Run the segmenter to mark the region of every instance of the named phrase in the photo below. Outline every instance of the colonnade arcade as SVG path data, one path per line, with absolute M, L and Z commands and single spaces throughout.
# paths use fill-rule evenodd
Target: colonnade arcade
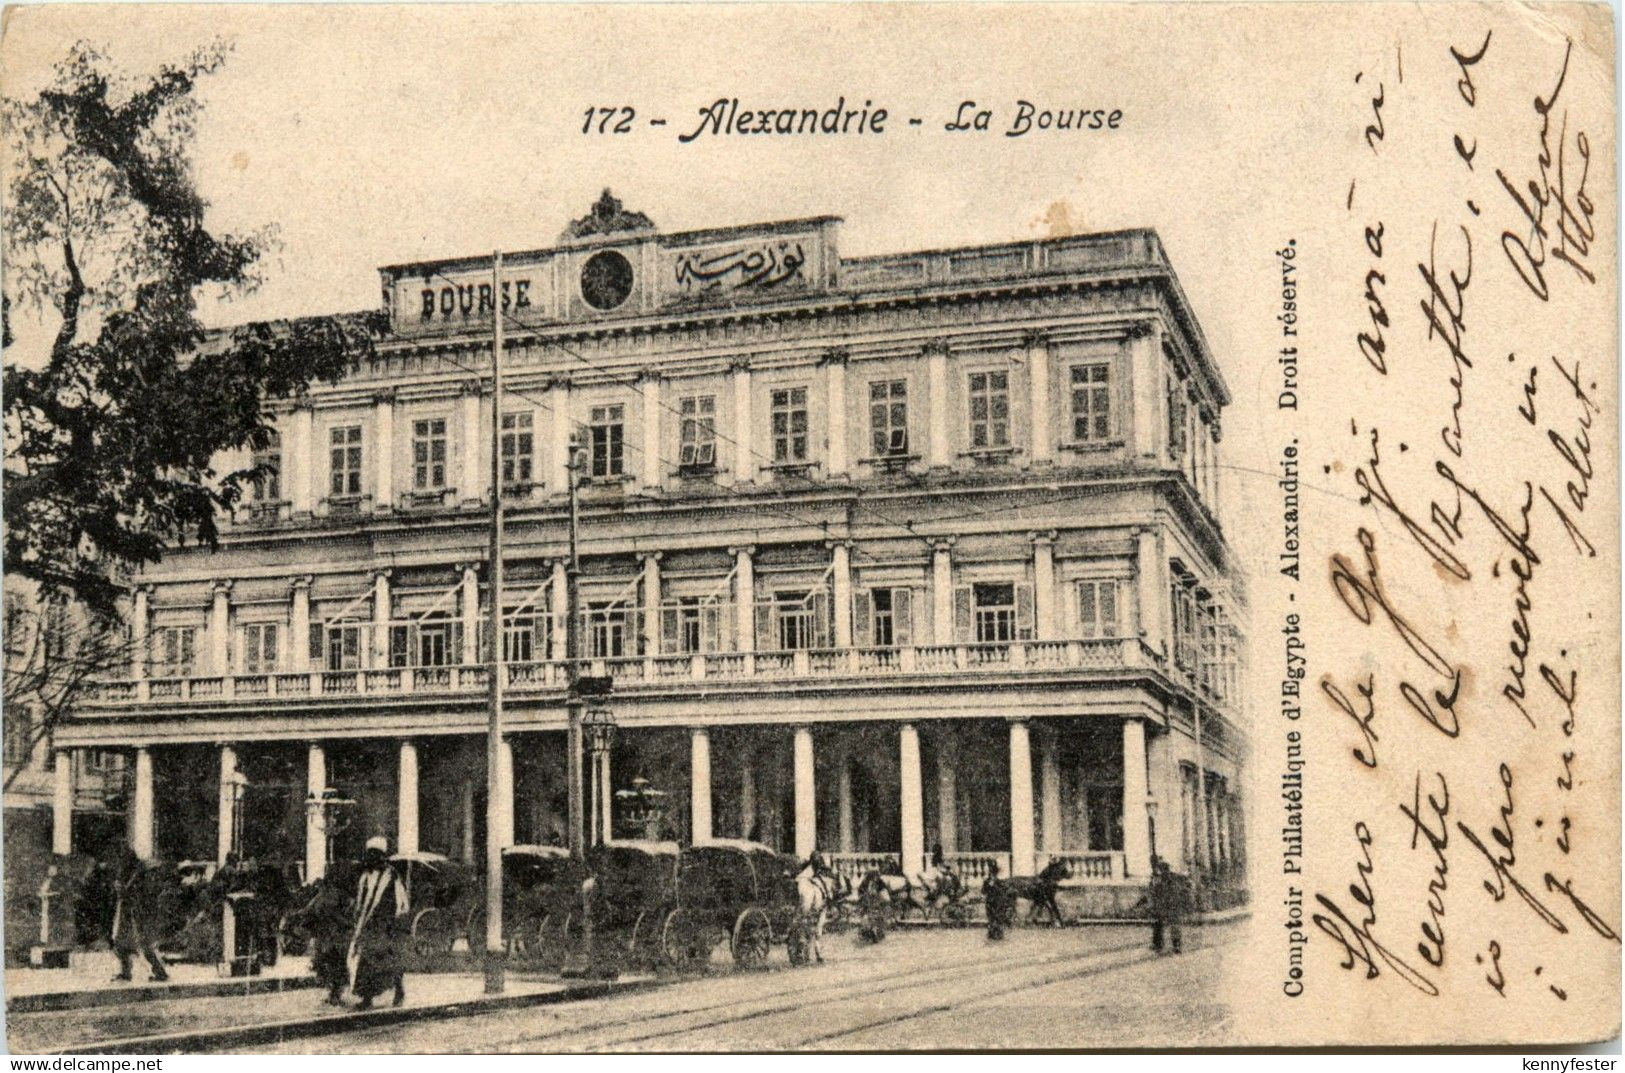
M 1031 873 L 1058 856 L 1067 859 L 1073 881 L 1145 881 L 1153 852 L 1183 864 L 1192 855 L 1221 864 L 1231 854 L 1230 817 L 1209 813 L 1205 857 L 1191 829 L 1198 821 L 1181 787 L 1193 774 L 1188 763 L 1176 766 L 1165 728 L 1139 718 L 1088 717 L 1027 719 L 993 717 L 894 722 L 621 728 L 608 753 L 612 836 L 690 841 L 713 837 L 749 837 L 803 857 L 818 848 L 849 873 L 901 862 L 918 868 L 938 845 L 969 879 L 984 876 L 995 862 L 1005 875 Z M 429 851 L 468 861 L 480 859 L 487 838 L 484 738 L 465 734 L 398 739 L 372 738 L 158 745 L 135 748 L 128 822 L 132 848 L 148 859 L 224 861 L 228 854 L 299 864 L 307 876 L 321 874 L 330 854 L 354 859 L 367 837 L 384 834 L 398 852 Z M 567 811 L 565 733 L 546 729 L 506 737 L 498 777 L 502 844 L 563 844 Z M 71 850 L 72 764 L 57 764 L 57 851 Z M 323 795 L 342 803 L 335 808 L 311 807 Z M 1159 808 L 1166 834 L 1154 831 Z

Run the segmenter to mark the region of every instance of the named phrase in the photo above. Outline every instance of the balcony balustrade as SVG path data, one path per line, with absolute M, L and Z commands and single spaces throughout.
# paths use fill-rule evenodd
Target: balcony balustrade
M 1068 875 L 1061 885 L 1070 886 L 1124 880 L 1123 852 L 1119 851 L 1039 851 L 1028 867 L 1015 870 L 1017 875 L 1035 875 L 1053 860 L 1063 860 L 1068 866 Z M 958 874 L 969 890 L 977 891 L 997 866 L 999 876 L 1012 876 L 1011 854 L 1006 851 L 962 851 L 944 853 L 945 864 Z M 835 872 L 851 879 L 855 883 L 871 871 L 896 872 L 898 859 L 897 852 L 832 852 L 824 855 Z M 922 858 L 913 874 L 921 874 L 930 867 L 929 855 Z
M 1162 660 L 1137 638 L 1025 641 L 884 648 L 805 649 L 784 651 L 694 653 L 582 660 L 582 672 L 612 679 L 617 689 L 631 692 L 675 689 L 692 682 L 819 681 L 1020 674 L 1075 670 L 1103 670 L 1157 667 Z M 468 694 L 486 689 L 487 666 L 475 665 L 369 668 L 119 680 L 98 683 L 91 703 L 103 706 L 284 698 L 389 696 L 413 694 Z M 562 689 L 569 679 L 564 661 L 527 661 L 506 663 L 507 689 L 518 692 Z

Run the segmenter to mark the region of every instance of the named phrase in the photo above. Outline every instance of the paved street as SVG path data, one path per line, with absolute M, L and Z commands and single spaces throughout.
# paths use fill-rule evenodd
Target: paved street
M 791 971 L 776 950 L 773 969 L 748 974 L 729 971 L 719 955 L 711 972 L 643 993 L 423 1023 L 388 1026 L 247 1050 L 276 1053 L 467 1052 L 802 1049 L 847 1050 L 906 1048 L 1101 1048 L 1133 1046 L 1154 1040 L 1166 1045 L 1216 1045 L 1228 1029 L 1227 1012 L 1213 1001 L 1242 924 L 1190 929 L 1184 956 L 1156 958 L 1148 951 L 1145 927 L 1020 928 L 1004 943 L 990 944 L 982 932 L 968 929 L 895 931 L 879 946 L 859 946 L 850 934 L 825 939 L 826 964 Z

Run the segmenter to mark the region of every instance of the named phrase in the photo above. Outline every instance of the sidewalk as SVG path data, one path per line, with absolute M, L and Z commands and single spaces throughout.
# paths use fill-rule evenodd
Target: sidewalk
M 408 1002 L 400 1009 L 390 1008 L 387 993 L 382 1007 L 368 1011 L 325 1005 L 322 991 L 307 989 L 263 993 L 161 998 L 128 1004 L 8 1015 L 8 1043 L 13 1053 L 178 1053 L 230 1046 L 251 1046 L 427 1018 L 449 1017 L 491 1010 L 569 1001 L 650 986 L 652 978 L 627 977 L 615 982 L 561 982 L 556 979 L 509 974 L 505 994 L 486 997 L 481 973 L 420 975 L 407 977 Z
M 313 986 L 308 957 L 285 956 L 259 976 L 235 978 L 221 976 L 214 965 L 181 963 L 167 966 L 170 978 L 167 982 L 151 982 L 149 965 L 138 959 L 130 982 L 113 981 L 119 965 L 114 953 L 103 951 L 75 951 L 68 969 L 6 968 L 3 984 L 8 1014 L 57 1009 L 81 1008 L 171 997 L 253 993 Z

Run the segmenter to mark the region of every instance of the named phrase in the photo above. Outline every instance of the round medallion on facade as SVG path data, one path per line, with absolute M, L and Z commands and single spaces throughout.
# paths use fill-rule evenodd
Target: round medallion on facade
M 634 274 L 632 265 L 622 253 L 611 250 L 597 252 L 588 259 L 582 269 L 580 285 L 583 298 L 593 308 L 602 311 L 615 309 L 625 302 L 632 290 Z

